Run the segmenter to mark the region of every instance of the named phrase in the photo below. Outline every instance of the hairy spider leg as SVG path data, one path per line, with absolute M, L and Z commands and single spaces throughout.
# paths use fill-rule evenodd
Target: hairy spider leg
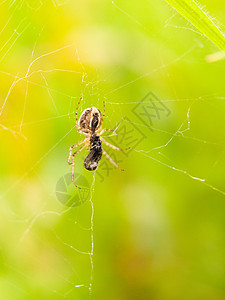
M 76 127 L 78 130 L 78 121 L 77 114 L 79 106 L 82 100 L 82 97 L 81 97 L 77 105 L 75 113 L 76 121 Z
M 82 140 L 82 141 L 77 142 L 79 143 L 74 144 L 69 148 L 69 152 L 68 163 L 70 166 L 72 164 L 71 159 L 72 154 L 72 150 L 76 147 L 86 142 L 84 141 L 86 140 Z
M 72 181 L 73 183 L 77 188 L 82 189 L 76 185 L 74 181 L 74 176 L 75 162 L 75 156 L 81 152 L 86 146 L 84 145 L 76 151 L 72 156 Z
M 103 153 L 106 157 L 115 167 L 121 171 L 125 171 L 119 167 L 112 159 L 105 151 L 102 147 L 102 149 Z
M 102 142 L 106 145 L 110 147 L 114 150 L 119 151 L 124 151 L 130 149 L 130 147 L 122 149 L 117 147 L 113 145 L 112 145 L 106 141 L 101 137 Z
M 114 130 L 110 129 L 102 129 L 100 133 L 98 134 L 100 135 L 107 131 L 109 132 L 110 130 L 110 132 L 114 132 Z
M 103 108 L 102 121 L 103 122 L 105 115 L 105 101 L 103 101 Z

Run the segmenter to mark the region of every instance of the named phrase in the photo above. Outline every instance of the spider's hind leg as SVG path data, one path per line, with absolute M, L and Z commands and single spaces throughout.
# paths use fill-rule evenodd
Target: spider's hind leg
M 76 147 L 84 143 L 86 141 L 84 140 L 81 141 L 77 143 L 72 145 L 69 149 L 69 153 L 68 162 L 67 160 L 68 164 L 72 165 L 70 164 L 72 164 L 71 160 L 72 154 L 72 150 Z
M 114 132 L 114 130 L 110 129 L 105 129 L 105 128 L 101 130 L 99 134 L 99 136 L 103 134 L 103 133 L 107 131 L 108 132 Z
M 114 150 L 119 151 L 123 151 L 131 149 L 130 148 L 130 147 L 122 149 L 117 147 L 113 145 L 112 145 L 106 141 L 101 137 L 102 142 L 106 145 L 108 146 Z
M 105 151 L 106 150 L 102 149 L 103 153 L 106 157 L 111 163 L 112 164 L 118 169 L 121 171 L 124 171 L 124 169 L 121 169 L 113 160 Z
M 74 181 L 74 176 L 75 162 L 75 156 L 83 150 L 86 146 L 87 145 L 84 145 L 76 151 L 72 156 L 72 174 L 71 178 L 72 176 L 72 181 L 73 183 L 77 188 L 82 189 L 76 185 Z

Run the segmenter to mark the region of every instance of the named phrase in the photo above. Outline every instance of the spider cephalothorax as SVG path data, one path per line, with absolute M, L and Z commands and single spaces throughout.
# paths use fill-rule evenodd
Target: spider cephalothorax
M 84 160 L 83 166 L 90 171 L 96 170 L 103 153 L 115 167 L 122 171 L 118 166 L 105 151 L 102 147 L 102 143 L 110 147 L 115 150 L 120 151 L 124 151 L 130 148 L 122 149 L 118 148 L 110 144 L 101 137 L 101 134 L 106 131 L 114 131 L 110 129 L 102 129 L 102 123 L 104 118 L 105 112 L 105 102 L 104 105 L 104 111 L 102 116 L 99 109 L 95 107 L 91 107 L 84 110 L 80 117 L 79 122 L 77 119 L 77 113 L 79 105 L 82 99 L 81 98 L 77 106 L 75 114 L 76 116 L 76 127 L 78 132 L 87 136 L 85 139 L 71 146 L 69 150 L 69 154 L 68 163 L 72 165 L 72 181 L 75 186 L 79 188 L 74 182 L 74 174 L 75 160 L 75 156 L 82 151 L 86 146 L 89 150 L 89 153 Z M 80 148 L 76 152 L 72 154 L 72 150 L 76 147 L 83 144 L 85 144 Z M 70 161 L 72 157 L 72 162 Z
M 79 131 L 84 134 L 89 134 L 92 132 L 98 131 L 99 127 L 100 129 L 102 125 L 102 116 L 100 110 L 95 107 L 92 107 L 85 109 L 83 113 L 82 113 L 78 122 Z

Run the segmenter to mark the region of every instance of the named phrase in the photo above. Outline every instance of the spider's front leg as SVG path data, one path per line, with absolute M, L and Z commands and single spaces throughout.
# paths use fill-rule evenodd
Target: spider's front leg
M 78 121 L 77 114 L 80 103 L 82 101 L 82 97 L 81 97 L 77 105 L 75 113 L 76 123 L 76 128 L 78 129 L 79 128 L 78 123 Z
M 105 115 L 105 101 L 103 101 L 103 108 L 102 121 L 103 122 Z
M 86 141 L 84 140 L 81 141 L 77 143 L 72 145 L 69 150 L 69 154 L 68 161 L 67 160 L 68 164 L 72 165 L 70 164 L 72 164 L 71 160 L 72 154 L 72 150 L 76 147 L 84 143 Z

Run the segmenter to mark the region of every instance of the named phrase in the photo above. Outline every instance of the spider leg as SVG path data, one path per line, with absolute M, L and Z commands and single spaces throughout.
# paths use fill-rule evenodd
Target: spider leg
M 101 137 L 102 142 L 106 145 L 117 151 L 124 151 L 130 149 L 130 147 L 122 149 L 117 147 L 113 145 L 112 145 L 106 141 Z
M 71 162 L 72 152 L 73 148 L 74 148 L 84 143 L 86 141 L 84 140 L 83 140 L 79 142 L 75 144 L 74 144 L 69 148 L 69 152 L 68 163 L 69 164 L 71 165 L 72 163 Z
M 81 189 L 81 188 L 77 186 L 74 182 L 74 176 L 75 162 L 75 156 L 83 150 L 86 146 L 87 145 L 84 145 L 76 151 L 72 156 L 72 174 L 71 178 L 72 176 L 72 181 L 75 186 L 80 189 Z
M 82 101 L 82 97 L 81 97 L 77 105 L 75 113 L 76 121 L 76 128 L 78 128 L 78 121 L 77 114 L 80 103 Z
M 103 108 L 102 121 L 103 122 L 105 115 L 105 101 L 103 101 Z
M 102 149 L 103 153 L 106 157 L 115 167 L 121 171 L 125 171 L 119 167 L 112 159 L 105 151 L 106 150 Z
M 107 131 L 114 132 L 114 130 L 110 129 L 102 129 L 100 133 L 98 134 L 100 135 Z

